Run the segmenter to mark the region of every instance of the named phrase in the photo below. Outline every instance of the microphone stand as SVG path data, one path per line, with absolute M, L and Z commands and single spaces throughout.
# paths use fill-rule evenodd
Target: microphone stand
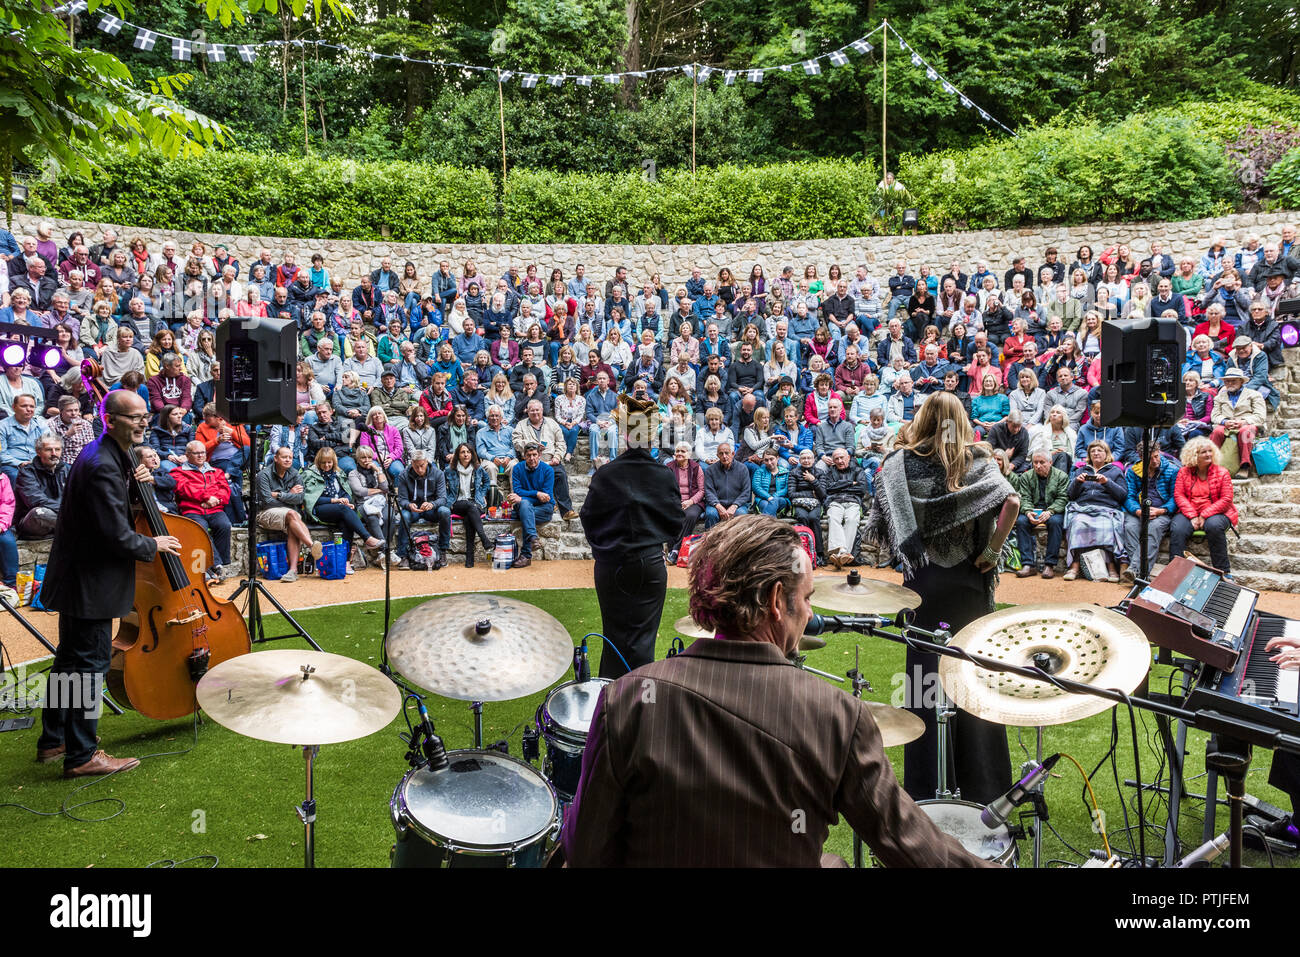
M 949 646 L 946 632 L 924 630 L 910 623 L 910 616 L 904 611 L 890 627 L 898 627 L 899 633 L 885 631 L 886 622 L 871 618 L 838 621 L 846 629 L 897 642 L 919 651 L 959 659 L 984 669 L 1018 676 L 1047 683 L 1067 693 L 1091 695 L 1168 717 L 1227 739 L 1231 742 L 1218 748 L 1225 754 L 1214 757 L 1244 784 L 1244 765 L 1248 762 L 1249 744 L 1300 755 L 1300 736 L 1287 734 L 1250 720 L 1214 710 L 1192 711 L 1162 702 L 1130 695 L 1116 689 L 1099 688 L 1053 675 L 1038 666 L 1018 666 Z M 1231 815 L 1232 864 L 1239 867 L 1242 830 L 1241 813 Z M 1240 805 L 1239 788 L 1234 781 L 1229 784 L 1237 793 L 1229 793 Z

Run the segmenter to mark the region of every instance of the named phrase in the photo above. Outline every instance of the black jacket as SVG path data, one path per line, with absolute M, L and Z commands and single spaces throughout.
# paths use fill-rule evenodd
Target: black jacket
M 676 540 L 682 521 L 681 499 L 674 475 L 654 460 L 647 449 L 629 448 L 595 473 L 580 512 L 580 520 L 596 561 L 620 561 L 623 557 Z
M 399 504 L 403 509 L 428 502 L 433 504 L 435 508 L 450 505 L 446 500 L 446 480 L 443 471 L 431 462 L 424 477 L 417 475 L 413 467 L 408 467 L 398 479 L 398 496 Z
M 57 513 L 60 507 L 67 478 L 69 467 L 61 462 L 54 470 L 44 469 L 36 460 L 28 465 L 19 468 L 15 488 L 16 509 L 15 522 L 21 521 L 24 516 L 33 509 L 39 507 L 47 508 Z
M 71 467 L 64 490 L 64 502 L 55 531 L 41 597 L 47 608 L 72 616 L 91 619 L 117 619 L 131 612 L 135 598 L 136 561 L 153 561 L 158 550 L 154 540 L 133 530 L 129 504 L 129 476 L 133 468 L 130 457 L 110 436 L 103 436 L 85 447 Z
M 350 445 L 346 440 L 341 419 L 336 417 L 327 425 L 319 420 L 309 425 L 307 433 L 307 448 L 309 457 L 313 459 L 318 451 L 326 446 L 333 449 L 338 456 L 347 455 L 352 451 Z

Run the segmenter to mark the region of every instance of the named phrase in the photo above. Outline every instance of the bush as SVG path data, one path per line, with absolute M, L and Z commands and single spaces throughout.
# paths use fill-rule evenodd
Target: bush
M 153 153 L 113 156 L 103 163 L 103 171 L 90 178 L 64 175 L 33 190 L 32 211 L 45 215 L 145 227 L 228 234 L 368 240 L 383 239 L 382 227 L 389 226 L 392 240 L 407 242 L 486 242 L 495 239 L 494 184 L 487 171 L 402 162 L 360 163 L 348 160 L 256 154 L 211 150 L 198 157 L 168 161 Z
M 1282 208 L 1293 209 L 1300 208 L 1300 146 L 1291 150 L 1272 166 L 1266 180 L 1266 184 L 1274 199 Z

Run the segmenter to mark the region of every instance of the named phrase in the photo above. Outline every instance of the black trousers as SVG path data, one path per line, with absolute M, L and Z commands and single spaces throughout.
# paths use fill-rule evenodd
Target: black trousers
M 704 513 L 704 507 L 699 504 L 694 504 L 685 509 L 682 514 L 683 518 L 678 537 L 670 547 L 669 551 L 678 551 L 685 538 L 691 534 Z
M 573 510 L 570 492 L 568 475 L 565 467 L 562 463 L 558 463 L 553 466 L 554 478 L 554 499 L 561 515 Z
M 602 650 L 599 677 L 613 679 L 654 660 L 655 644 L 662 615 L 668 576 L 660 548 L 653 548 L 613 561 L 596 560 L 594 574 L 596 591 L 602 618 L 602 632 L 609 646 Z
M 59 642 L 50 672 L 42 718 L 43 729 L 37 743 L 38 751 L 65 746 L 65 768 L 75 768 L 89 761 L 95 755 L 98 717 L 102 704 L 103 680 L 109 669 L 111 659 L 112 619 L 85 619 L 61 614 L 59 621 Z
M 960 788 L 962 800 L 988 805 L 1011 788 L 1012 779 L 1006 727 L 989 722 L 958 709 L 949 723 L 950 755 L 948 781 L 949 790 Z M 916 800 L 934 799 L 938 783 L 938 743 L 935 707 L 939 684 L 937 655 L 907 649 L 904 705 L 927 725 L 922 737 L 904 746 L 904 791 Z M 929 564 L 904 584 L 922 596 L 915 624 L 927 630 L 937 629 L 942 620 L 954 634 L 972 621 L 992 611 L 985 588 L 985 576 L 975 568 L 973 559 L 968 559 L 950 570 Z
M 1204 527 L 1207 543 L 1209 547 L 1211 564 L 1217 569 L 1226 573 L 1231 572 L 1227 539 L 1228 531 L 1231 527 L 1231 521 L 1226 515 L 1218 514 L 1207 518 Z M 1184 555 L 1186 544 L 1194 530 L 1189 519 L 1180 512 L 1175 512 L 1170 525 L 1170 557 L 1180 557 Z M 1154 564 L 1154 555 L 1150 559 Z
M 465 535 L 466 553 L 465 566 L 470 568 L 474 566 L 475 543 L 473 539 L 477 538 L 488 552 L 490 559 L 494 544 L 488 537 L 483 524 L 482 515 L 476 505 L 468 500 L 460 499 L 452 503 L 450 509 L 451 515 L 461 518 L 465 526 Z

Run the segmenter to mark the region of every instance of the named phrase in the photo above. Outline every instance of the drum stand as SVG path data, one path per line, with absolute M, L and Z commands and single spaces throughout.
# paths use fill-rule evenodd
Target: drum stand
M 314 799 L 314 780 L 313 776 L 314 760 L 319 751 L 319 745 L 302 746 L 306 765 L 306 795 L 302 805 L 296 805 L 295 809 L 304 825 L 305 831 L 304 840 L 305 868 L 314 868 L 314 832 L 316 817 L 316 803 Z
M 949 756 L 950 747 L 948 723 L 955 717 L 956 711 L 955 706 L 940 683 L 936 682 L 938 697 L 936 704 L 937 742 L 937 752 L 938 756 L 936 798 L 940 800 L 960 799 L 960 788 L 951 791 L 948 786 Z M 945 622 L 941 631 L 936 632 L 936 643 L 946 644 L 950 636 Z
M 860 644 L 856 644 L 855 649 L 855 667 L 846 674 L 852 685 L 852 694 L 855 699 L 861 699 L 863 690 L 871 688 L 870 684 L 862 675 L 860 669 Z M 853 867 L 860 870 L 864 865 L 864 843 L 859 833 L 854 829 L 853 836 Z
M 474 701 L 469 704 L 473 714 L 474 748 L 477 750 L 483 750 L 483 702 L 479 701 Z

